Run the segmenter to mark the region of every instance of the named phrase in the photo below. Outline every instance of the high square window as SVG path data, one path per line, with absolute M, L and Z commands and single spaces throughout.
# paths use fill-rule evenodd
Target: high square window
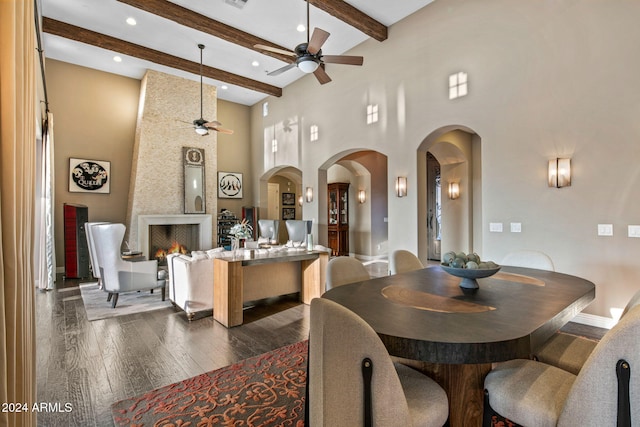
M 467 74 L 463 72 L 459 72 L 449 76 L 449 99 L 455 99 L 467 95 L 468 91 L 468 83 Z
M 367 124 L 370 124 L 378 122 L 379 115 L 378 112 L 378 105 L 376 104 L 371 104 L 367 106 Z

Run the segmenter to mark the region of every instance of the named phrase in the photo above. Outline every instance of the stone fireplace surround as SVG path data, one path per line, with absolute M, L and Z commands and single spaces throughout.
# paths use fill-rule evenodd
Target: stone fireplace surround
M 200 102 L 200 83 L 148 69 L 141 83 L 140 103 L 134 145 L 126 221 L 127 229 L 126 238 L 131 245 L 129 249 L 142 251 L 149 260 L 149 223 L 145 221 L 145 216 L 156 225 L 187 224 L 199 223 L 200 250 L 210 249 L 215 239 L 212 216 L 217 210 L 217 136 L 215 132 L 204 137 L 200 136 L 182 122 L 191 120 L 199 114 Z M 206 196 L 206 215 L 184 214 L 184 188 L 183 147 L 196 147 L 205 150 Z M 206 119 L 215 120 L 217 111 L 216 87 L 205 84 L 203 88 L 203 112 Z
M 207 250 L 212 248 L 212 215 L 206 214 L 186 214 L 182 215 L 178 214 L 176 215 L 138 215 L 138 250 L 142 252 L 146 259 L 150 259 L 149 248 L 149 231 L 151 225 L 176 225 L 180 224 L 199 225 L 199 250 Z

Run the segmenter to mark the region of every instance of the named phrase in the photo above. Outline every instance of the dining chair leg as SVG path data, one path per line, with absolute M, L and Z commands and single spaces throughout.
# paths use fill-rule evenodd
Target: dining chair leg
M 117 293 L 115 293 L 111 294 L 113 295 L 112 304 L 112 308 L 115 308 L 117 303 L 119 294 Z
M 108 293 L 107 302 L 110 302 L 113 295 L 114 294 L 110 292 Z

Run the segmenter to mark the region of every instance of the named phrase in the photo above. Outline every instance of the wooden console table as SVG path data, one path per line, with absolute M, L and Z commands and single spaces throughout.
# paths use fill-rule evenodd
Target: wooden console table
M 213 316 L 215 320 L 227 327 L 237 326 L 243 324 L 243 302 L 252 299 L 263 298 L 299 291 L 301 301 L 308 305 L 311 300 L 324 294 L 326 267 L 329 258 L 327 252 L 312 251 L 259 253 L 245 250 L 241 251 L 239 255 L 214 259 L 214 283 Z M 246 292 L 245 287 L 253 286 L 252 292 Z

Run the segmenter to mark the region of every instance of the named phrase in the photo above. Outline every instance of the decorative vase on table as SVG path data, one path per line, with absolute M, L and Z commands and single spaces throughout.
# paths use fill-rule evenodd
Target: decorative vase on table
M 234 256 L 237 255 L 239 250 L 244 247 L 245 240 L 252 237 L 253 230 L 251 225 L 244 218 L 241 223 L 236 224 L 230 229 L 231 246 Z

